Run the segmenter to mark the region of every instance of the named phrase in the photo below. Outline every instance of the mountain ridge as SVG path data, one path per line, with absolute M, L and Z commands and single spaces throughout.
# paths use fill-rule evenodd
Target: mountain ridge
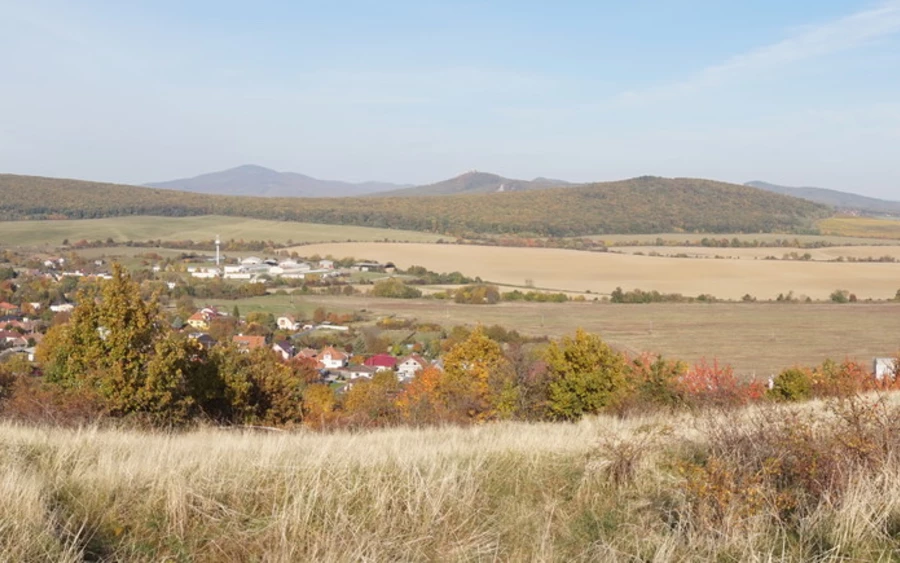
M 325 180 L 294 172 L 280 172 L 254 164 L 247 164 L 224 170 L 207 173 L 192 177 L 143 184 L 144 187 L 182 191 L 212 195 L 273 197 L 349 197 L 366 195 L 380 191 L 400 189 L 409 186 L 383 182 L 370 181 L 357 183 L 332 180 Z
M 771 192 L 803 199 L 830 206 L 840 210 L 850 210 L 871 213 L 885 213 L 895 215 L 900 214 L 900 202 L 870 197 L 848 192 L 830 189 L 814 187 L 790 187 L 762 181 L 753 181 L 744 183 L 744 185 Z
M 277 198 L 210 195 L 153 188 L 49 178 L 0 174 L 0 220 L 49 219 L 76 219 L 142 215 L 180 216 L 219 215 L 334 225 L 337 238 L 343 224 L 423 231 L 458 237 L 479 234 L 567 237 L 599 235 L 679 232 L 712 233 L 813 232 L 817 220 L 834 214 L 832 209 L 819 204 L 750 187 L 702 179 L 645 177 L 573 187 L 502 193 L 461 194 L 436 197 Z

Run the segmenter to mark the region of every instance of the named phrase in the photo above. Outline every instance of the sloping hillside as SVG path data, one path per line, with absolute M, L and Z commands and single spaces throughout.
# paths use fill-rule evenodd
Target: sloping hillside
M 206 194 L 246 196 L 281 197 L 336 197 L 359 196 L 376 192 L 399 189 L 405 187 L 397 184 L 374 182 L 353 183 L 319 179 L 292 172 L 280 172 L 256 165 L 245 165 L 227 170 L 204 174 L 195 177 L 145 184 L 150 187 Z
M 276 198 L 213 196 L 130 186 L 26 176 L 0 175 L 0 219 L 93 218 L 134 215 L 176 216 L 213 214 L 293 221 L 406 229 L 459 235 L 464 233 L 531 234 L 545 236 L 573 236 L 616 233 L 654 233 L 679 231 L 719 233 L 796 231 L 811 229 L 815 220 L 830 215 L 831 210 L 825 206 L 748 187 L 705 180 L 646 177 L 577 187 L 515 192 L 422 198 L 416 197 L 352 198 Z
M 558 187 L 564 187 L 574 185 L 563 181 L 540 178 L 530 181 L 510 179 L 494 174 L 475 171 L 471 171 L 450 179 L 432 184 L 376 193 L 371 195 L 387 197 L 428 196 L 515 192 Z
M 900 214 L 900 202 L 879 199 L 842 191 L 813 187 L 788 187 L 760 181 L 753 181 L 745 184 L 745 185 L 772 192 L 800 198 L 830 206 L 842 210 L 857 210 L 869 213 Z

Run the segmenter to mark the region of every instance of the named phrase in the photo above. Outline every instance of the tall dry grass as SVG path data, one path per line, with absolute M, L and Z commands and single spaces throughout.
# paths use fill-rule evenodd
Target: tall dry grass
M 735 561 L 889 559 L 900 546 L 900 468 L 891 434 L 894 406 L 860 403 L 859 416 L 817 402 L 799 406 L 769 406 L 718 414 L 659 416 L 622 420 L 604 416 L 572 424 L 501 423 L 467 428 L 403 428 L 356 433 L 246 433 L 208 428 L 177 435 L 91 428 L 72 430 L 0 424 L 0 557 L 4 561 L 644 561 L 731 560 Z M 794 488 L 816 473 L 769 475 L 756 471 L 779 455 L 783 465 L 807 444 L 795 439 L 760 441 L 768 421 L 783 432 L 789 423 L 807 427 L 818 445 L 808 451 L 869 452 L 870 457 L 831 456 L 834 484 L 815 499 Z M 791 491 L 796 507 L 777 505 Z

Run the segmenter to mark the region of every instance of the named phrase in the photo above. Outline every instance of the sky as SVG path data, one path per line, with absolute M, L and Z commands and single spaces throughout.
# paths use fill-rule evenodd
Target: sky
M 707 178 L 738 183 L 757 179 L 792 186 L 817 186 L 900 200 L 900 0 L 760 0 L 506 1 L 361 0 L 357 1 L 197 1 L 0 0 L 0 172 L 140 184 L 189 176 L 249 164 L 344 181 L 374 180 L 413 184 L 432 183 L 475 169 L 521 179 L 543 176 L 576 182 L 614 180 L 643 175 Z

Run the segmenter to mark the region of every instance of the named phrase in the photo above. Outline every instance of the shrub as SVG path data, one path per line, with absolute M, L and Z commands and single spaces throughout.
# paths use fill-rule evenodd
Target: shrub
M 778 400 L 789 401 L 797 401 L 809 399 L 812 395 L 813 385 L 812 374 L 807 370 L 795 367 L 784 370 L 774 379 L 772 388 L 769 391 L 769 395 Z

